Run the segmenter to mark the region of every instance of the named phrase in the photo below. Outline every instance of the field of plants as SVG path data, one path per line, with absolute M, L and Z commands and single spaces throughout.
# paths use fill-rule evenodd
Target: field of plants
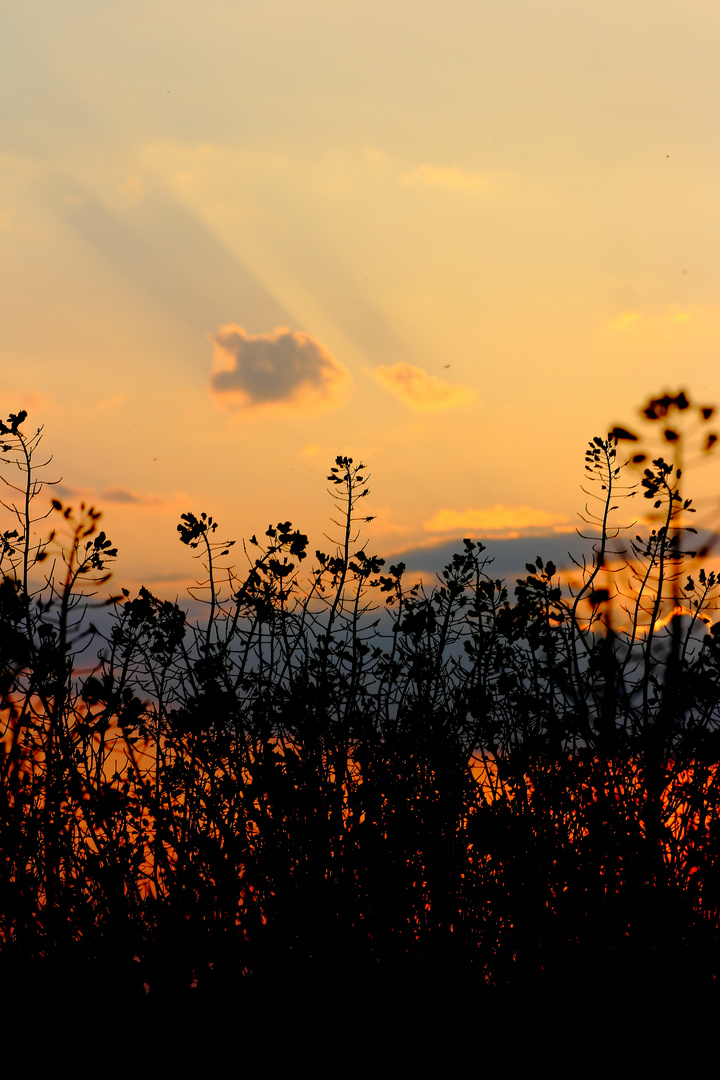
M 179 540 L 197 560 L 201 620 L 144 589 L 106 597 L 115 550 L 94 507 L 63 505 L 46 483 L 42 439 L 21 411 L 0 424 L 6 526 L 0 534 L 0 962 L 5 978 L 45 980 L 138 998 L 224 1000 L 270 984 L 341 987 L 452 985 L 464 994 L 579 986 L 712 985 L 720 971 L 720 626 L 715 613 L 720 585 L 693 548 L 692 503 L 679 491 L 683 472 L 663 456 L 625 461 L 621 449 L 638 441 L 622 428 L 589 443 L 584 465 L 586 556 L 570 578 L 539 558 L 511 585 L 495 579 L 481 543 L 466 538 L 432 587 L 406 584 L 406 569 L 372 554 L 365 537 L 366 468 L 339 456 L 328 474 L 337 536 L 333 551 L 310 553 L 307 536 L 286 520 L 234 547 L 210 515 L 186 512 L 178 525 Z M 679 441 L 667 417 L 691 408 L 682 394 L 652 402 L 670 448 Z

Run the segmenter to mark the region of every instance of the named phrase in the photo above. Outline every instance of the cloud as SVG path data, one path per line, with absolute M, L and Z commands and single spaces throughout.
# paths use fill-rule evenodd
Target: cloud
M 145 186 L 140 178 L 136 176 L 129 176 L 124 182 L 117 187 L 115 193 L 122 198 L 135 203 L 145 198 L 147 193 Z
M 42 392 L 15 384 L 0 384 L 0 418 L 4 419 L 12 412 L 17 413 L 23 409 L 29 414 L 25 426 L 29 432 L 33 428 L 33 423 L 38 415 L 42 416 L 56 411 L 56 404 L 54 400 Z M 6 358 L 4 354 L 0 354 L 0 362 L 4 363 Z M 9 353 L 7 359 L 8 367 L 11 362 Z
M 281 327 L 270 333 L 252 335 L 238 325 L 229 324 L 210 337 L 214 347 L 215 369 L 211 379 L 211 390 L 231 406 L 247 409 L 262 406 L 285 405 L 314 407 L 332 404 L 340 387 L 349 380 L 348 372 L 317 339 L 308 334 Z
M 300 450 L 298 454 L 302 457 L 315 457 L 319 455 L 322 448 L 319 443 L 312 443 L 304 445 Z
M 397 523 L 394 519 L 396 509 L 384 506 L 382 507 L 373 507 L 371 511 L 372 521 L 369 527 L 373 535 L 377 534 L 381 536 L 400 535 L 406 534 L 410 531 L 408 526 Z
M 93 505 L 97 508 L 106 503 L 141 506 L 151 506 L 168 505 L 166 501 L 155 495 L 143 495 L 126 488 L 112 485 L 100 492 L 87 488 L 75 488 L 61 482 L 51 486 L 52 497 L 58 497 L 65 501 L 72 501 L 70 505 L 77 505 L 77 501 L 81 500 L 87 505 Z M 187 497 L 183 496 L 172 501 L 177 504 L 186 502 Z
M 71 499 L 81 495 L 82 494 L 78 489 L 60 482 L 51 486 L 52 497 L 60 496 L 63 499 Z
M 406 173 L 399 175 L 400 183 L 406 186 L 428 186 L 449 188 L 455 191 L 464 191 L 473 192 L 485 190 L 488 186 L 489 182 L 487 175 L 454 167 L 443 167 L 424 164 Z
M 473 533 L 517 532 L 530 529 L 544 529 L 565 525 L 569 520 L 567 515 L 553 513 L 524 505 L 510 506 L 496 504 L 488 508 L 480 509 L 468 509 L 461 511 L 444 508 L 440 509 L 423 524 L 427 532 L 451 532 L 468 534 Z
M 113 409 L 122 405 L 127 401 L 127 394 L 123 393 L 115 393 L 109 397 L 97 402 L 95 407 L 98 409 L 103 410 Z
M 569 545 L 576 559 L 582 559 L 583 553 L 591 562 L 590 541 L 576 536 L 570 546 L 567 542 L 567 538 L 553 534 L 516 537 L 493 536 L 483 540 L 484 555 L 493 560 L 486 572 L 493 578 L 517 577 L 526 575 L 525 564 L 534 561 L 538 555 L 546 562 L 551 559 L 560 570 L 574 566 L 568 551 Z M 431 581 L 436 584 L 435 574 L 450 561 L 455 553 L 462 550 L 461 540 L 454 537 L 427 542 L 402 549 L 388 554 L 386 563 L 404 561 L 409 572 L 418 571 L 433 575 Z
M 110 486 L 98 497 L 106 502 L 137 505 L 157 505 L 161 500 L 156 496 L 144 496 L 125 488 L 114 486 Z
M 428 373 L 423 369 L 402 362 L 391 366 L 379 366 L 371 371 L 365 371 L 405 406 L 416 411 L 427 412 L 441 411 L 474 400 L 476 396 L 476 389 L 460 385 L 454 385 Z
M 612 318 L 608 323 L 610 329 L 618 331 L 626 331 L 641 324 L 645 331 L 665 331 L 669 327 L 682 325 L 692 322 L 696 323 L 713 317 L 712 309 L 704 305 L 694 304 L 685 308 L 674 302 L 661 310 L 647 310 L 643 312 L 629 309 L 622 312 Z
M 613 329 L 618 330 L 625 330 L 639 322 L 642 317 L 640 312 L 631 310 L 627 310 L 615 317 L 609 322 L 609 326 Z

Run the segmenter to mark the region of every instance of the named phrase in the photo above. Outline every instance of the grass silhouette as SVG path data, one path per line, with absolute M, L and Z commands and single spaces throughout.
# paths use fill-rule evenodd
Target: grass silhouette
M 27 435 L 23 411 L 0 425 L 10 527 L 0 534 L 0 770 L 0 957 L 6 985 L 84 992 L 90 986 L 123 1001 L 242 1003 L 261 1012 L 278 984 L 307 1004 L 314 992 L 351 1004 L 370 992 L 378 1000 L 441 1001 L 452 1009 L 580 989 L 600 999 L 620 986 L 644 995 L 660 983 L 710 994 L 720 969 L 720 623 L 712 622 L 720 585 L 712 571 L 687 572 L 690 501 L 680 495 L 681 468 L 635 453 L 640 480 L 618 458 L 619 439 L 639 440 L 625 428 L 590 442 L 585 460 L 592 555 L 577 565 L 580 584 L 562 582 L 552 562 L 529 564 L 513 590 L 496 578 L 480 544 L 467 538 L 431 588 L 405 586 L 403 564 L 388 567 L 360 541 L 368 470 L 339 456 L 329 475 L 339 537 L 334 553 L 318 552 L 307 574 L 308 538 L 285 520 L 244 544 L 249 570 L 238 576 L 212 516 L 183 513 L 177 531 L 205 569 L 196 596 L 206 602 L 206 618 L 194 624 L 180 607 L 142 590 L 112 597 L 113 629 L 103 636 L 91 619 L 115 553 L 93 507 L 43 503 L 42 430 Z M 639 533 L 614 523 L 636 491 L 648 500 L 657 519 Z M 654 401 L 657 417 L 691 408 L 685 394 Z M 80 654 L 98 656 L 92 672 L 80 673 Z M 58 525 L 47 538 L 37 536 L 49 514 Z

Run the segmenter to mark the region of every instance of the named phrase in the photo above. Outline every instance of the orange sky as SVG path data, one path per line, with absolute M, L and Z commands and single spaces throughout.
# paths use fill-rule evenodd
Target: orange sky
M 324 478 L 337 453 L 362 458 L 371 469 L 372 550 L 385 554 L 457 536 L 571 530 L 582 503 L 583 453 L 588 440 L 618 422 L 630 423 L 646 396 L 686 386 L 697 402 L 720 402 L 719 366 L 720 8 L 707 0 L 506 0 L 393 0 L 226 0 L 36 2 L 4 13 L 0 221 L 3 255 L 0 399 L 3 415 L 24 407 L 45 432 L 68 498 L 86 498 L 105 510 L 103 524 L 120 549 L 118 582 L 180 592 L 193 570 L 174 530 L 182 511 L 211 512 L 228 538 L 246 536 L 289 518 L 321 546 L 331 507 Z M 714 500 L 715 469 L 699 470 L 691 490 Z

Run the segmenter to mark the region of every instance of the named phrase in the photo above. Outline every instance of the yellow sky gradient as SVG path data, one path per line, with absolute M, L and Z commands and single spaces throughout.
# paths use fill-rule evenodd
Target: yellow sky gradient
M 322 547 L 331 509 L 324 478 L 338 453 L 363 459 L 370 469 L 371 550 L 382 555 L 456 535 L 566 529 L 583 505 L 583 455 L 588 440 L 617 423 L 631 424 L 646 397 L 686 387 L 696 402 L 720 403 L 720 66 L 720 7 L 704 0 L 411 0 L 152 0 L 76 0 L 68 5 L 39 0 L 4 11 L 0 237 L 3 254 L 0 406 L 4 416 L 23 407 L 44 431 L 66 498 L 91 500 L 104 511 L 103 525 L 120 550 L 116 582 L 181 593 L 194 570 L 175 532 L 180 513 L 207 511 L 226 538 L 241 538 L 288 518 Z M 717 468 L 698 470 L 690 490 L 714 506 Z

